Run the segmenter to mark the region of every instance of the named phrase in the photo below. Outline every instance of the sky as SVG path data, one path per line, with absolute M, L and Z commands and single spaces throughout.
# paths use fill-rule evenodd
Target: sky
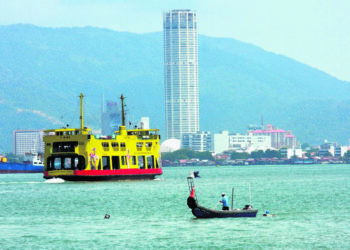
M 198 33 L 210 36 L 232 38 L 258 46 L 268 51 L 284 55 L 311 66 L 324 71 L 341 80 L 350 81 L 350 0 L 229 0 L 90 0 L 0 0 L 0 25 L 23 23 L 47 27 L 79 27 L 90 26 L 137 33 L 157 32 L 162 31 L 162 24 L 163 12 L 173 9 L 190 9 L 197 11 L 198 21 Z

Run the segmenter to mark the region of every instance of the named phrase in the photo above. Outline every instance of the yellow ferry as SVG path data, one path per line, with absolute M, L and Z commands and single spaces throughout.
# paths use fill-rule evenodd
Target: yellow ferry
M 145 129 L 141 128 L 127 129 L 125 125 L 124 104 L 124 98 L 121 94 L 122 112 L 122 124 L 117 132 L 116 130 L 112 136 L 102 136 L 94 135 L 91 129 L 84 127 L 83 120 L 83 94 L 80 94 L 80 128 L 71 128 L 67 127 L 59 129 L 45 130 L 44 135 L 45 150 L 44 157 L 44 179 L 56 178 L 60 178 L 71 181 L 81 181 L 137 179 L 152 179 L 157 175 L 161 175 L 162 171 L 159 151 L 160 143 L 159 129 Z

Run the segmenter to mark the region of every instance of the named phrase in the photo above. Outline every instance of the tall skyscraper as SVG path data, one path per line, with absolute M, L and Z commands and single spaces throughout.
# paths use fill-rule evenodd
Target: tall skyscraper
M 197 20 L 195 11 L 180 9 L 182 10 L 174 10 L 164 13 L 163 20 L 164 44 L 164 69 L 166 120 L 166 134 L 168 139 L 172 138 L 181 139 L 183 134 L 190 133 L 195 133 L 199 131 L 199 103 L 198 80 L 198 53 L 197 30 Z

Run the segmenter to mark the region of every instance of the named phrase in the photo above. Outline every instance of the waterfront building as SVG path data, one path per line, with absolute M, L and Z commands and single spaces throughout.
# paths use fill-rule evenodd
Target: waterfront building
M 198 52 L 197 29 L 197 19 L 196 12 L 186 9 L 180 9 L 178 10 L 173 10 L 164 13 L 163 20 L 164 46 L 164 74 L 165 96 L 166 136 L 168 139 L 175 138 L 181 140 L 183 134 L 195 133 L 199 131 L 199 103 L 198 80 Z
M 215 154 L 218 154 L 229 150 L 229 132 L 225 130 L 226 131 L 221 131 L 221 133 L 219 134 L 214 134 L 213 137 L 211 149 Z
M 263 135 L 270 136 L 271 138 L 271 147 L 277 150 L 283 148 L 281 147 L 293 148 L 297 146 L 296 138 L 292 135 L 291 131 L 287 131 L 273 127 L 271 124 L 267 124 L 265 128 L 265 129 L 256 130 L 252 132 L 251 132 L 253 136 L 258 136 Z
M 211 133 L 209 132 L 199 131 L 201 132 L 184 134 L 182 136 L 181 145 L 182 143 L 182 148 L 186 148 L 191 149 L 198 152 L 211 151 L 212 139 Z
M 271 137 L 266 135 L 252 134 L 243 135 L 239 134 L 231 134 L 229 137 L 229 149 L 231 150 L 245 152 L 250 153 L 254 151 L 271 149 Z
M 226 151 L 231 151 L 229 150 L 235 151 L 246 152 L 250 153 L 254 151 L 272 149 L 271 144 L 271 137 L 266 135 L 260 135 L 248 133 L 247 135 L 235 134 L 231 134 L 227 131 L 223 131 L 219 134 L 214 134 L 212 144 L 212 151 L 217 154 Z
M 281 155 L 285 158 L 291 159 L 289 158 L 292 158 L 294 156 L 300 158 L 304 157 L 303 156 L 303 153 L 301 148 L 281 148 L 280 151 Z
M 108 101 L 106 103 L 106 110 L 102 98 L 102 112 L 101 123 L 102 131 L 101 131 L 103 135 L 111 135 L 115 132 L 113 131 L 119 130 L 119 126 L 121 125 L 121 112 L 118 105 L 118 102 Z
M 298 144 L 297 143 L 295 136 L 291 134 L 287 134 L 285 137 L 285 146 L 290 149 L 296 148 L 294 147 Z
M 17 155 L 24 155 L 30 153 L 40 153 L 44 152 L 43 134 L 43 130 L 14 130 L 13 133 L 13 153 Z
M 347 146 L 336 146 L 334 150 L 334 156 L 337 157 L 343 157 L 346 152 L 347 154 L 348 148 Z
M 319 154 L 319 156 L 324 157 L 328 156 L 339 157 L 343 157 L 346 152 L 348 151 L 348 147 L 339 145 L 335 142 L 328 142 L 326 139 L 322 145 L 320 145 Z
M 323 144 L 320 145 L 319 156 L 323 157 L 326 156 L 334 156 L 335 154 L 335 148 L 338 146 L 337 143 L 333 142 L 328 142 L 326 139 Z

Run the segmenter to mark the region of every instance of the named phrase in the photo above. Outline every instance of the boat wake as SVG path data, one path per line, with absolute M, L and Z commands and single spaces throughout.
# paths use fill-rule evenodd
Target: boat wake
M 59 178 L 51 178 L 53 179 L 49 179 L 45 181 L 45 183 L 54 184 L 60 183 L 64 183 L 65 181 L 63 179 Z
M 0 182 L 0 185 L 4 185 L 15 184 L 38 184 L 43 183 L 39 181 L 37 182 Z

